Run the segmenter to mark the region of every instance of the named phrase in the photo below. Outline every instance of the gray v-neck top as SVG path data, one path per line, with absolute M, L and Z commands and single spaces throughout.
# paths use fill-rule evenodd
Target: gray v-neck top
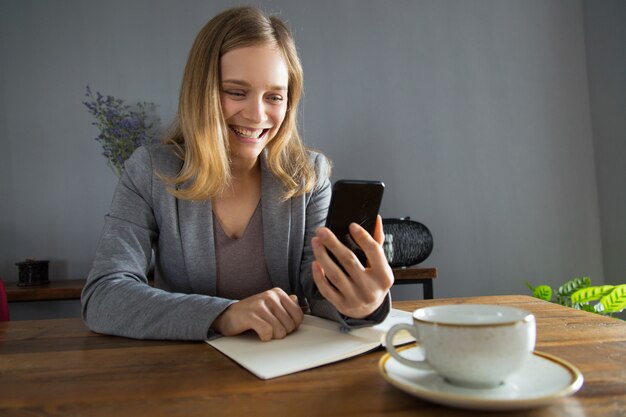
M 264 252 L 263 233 L 262 210 L 259 202 L 242 236 L 238 239 L 232 239 L 225 233 L 218 217 L 213 212 L 214 236 L 216 261 L 217 285 L 217 296 L 229 299 L 240 300 L 264 291 L 271 289 L 273 285 L 270 279 L 266 265 Z

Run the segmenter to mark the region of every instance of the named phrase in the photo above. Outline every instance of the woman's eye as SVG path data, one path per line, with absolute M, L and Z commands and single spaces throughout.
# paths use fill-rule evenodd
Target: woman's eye
M 240 91 L 226 90 L 225 93 L 230 96 L 237 98 L 240 98 L 245 96 L 245 94 L 244 93 Z
M 272 95 L 268 97 L 269 101 L 277 103 L 281 102 L 284 100 L 282 96 L 280 95 Z

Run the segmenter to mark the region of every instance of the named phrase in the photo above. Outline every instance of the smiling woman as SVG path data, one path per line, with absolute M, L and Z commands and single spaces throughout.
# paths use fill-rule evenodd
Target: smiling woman
M 330 197 L 329 163 L 324 156 L 303 146 L 296 125 L 298 104 L 302 91 L 302 70 L 292 37 L 283 22 L 252 7 L 230 9 L 213 18 L 199 33 L 191 49 L 183 77 L 177 118 L 163 144 L 139 148 L 129 160 L 117 188 L 92 269 L 81 297 L 85 321 L 93 331 L 138 338 L 202 340 L 217 333 L 228 336 L 252 330 L 263 340 L 283 338 L 298 329 L 303 319 L 303 308 L 348 327 L 374 324 L 382 321 L 390 310 L 389 290 L 394 280 L 382 250 L 383 232 L 380 217 L 373 237 L 358 226 L 353 228 L 353 237 L 369 258 L 366 268 L 324 225 Z M 155 287 L 148 286 L 146 277 L 152 260 L 155 267 Z M 345 268 L 339 268 L 327 255 L 329 249 Z
M 232 110 L 226 109 L 225 93 L 235 101 L 250 101 L 251 88 L 264 90 L 268 93 L 279 93 L 264 97 L 268 103 L 277 101 L 279 95 L 282 99 L 284 112 L 281 122 L 274 125 L 271 132 L 274 140 L 267 147 L 267 165 L 285 186 L 285 199 L 313 190 L 317 176 L 307 158 L 307 151 L 300 138 L 297 127 L 297 109 L 303 86 L 303 72 L 293 38 L 285 24 L 276 16 L 267 16 L 257 9 L 244 7 L 227 10 L 208 22 L 198 35 L 190 51 L 182 83 L 177 120 L 165 142 L 180 146 L 185 156 L 182 170 L 173 178 L 166 178 L 170 183 L 176 186 L 186 183 L 187 187 L 171 190 L 175 196 L 185 199 L 202 199 L 211 198 L 223 191 L 230 183 L 232 173 L 229 154 L 230 139 L 228 131 L 232 131 L 226 124 Z M 261 59 L 264 66 L 260 69 Z

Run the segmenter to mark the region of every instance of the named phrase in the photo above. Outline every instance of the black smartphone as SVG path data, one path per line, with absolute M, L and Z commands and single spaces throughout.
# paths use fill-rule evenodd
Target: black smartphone
M 326 225 L 337 237 L 341 242 L 353 251 L 364 267 L 367 261 L 365 254 L 350 236 L 349 225 L 354 222 L 362 226 L 368 233 L 373 234 L 384 191 L 384 183 L 379 181 L 345 180 L 340 180 L 334 183 L 326 221 Z M 337 262 L 330 250 L 329 255 Z

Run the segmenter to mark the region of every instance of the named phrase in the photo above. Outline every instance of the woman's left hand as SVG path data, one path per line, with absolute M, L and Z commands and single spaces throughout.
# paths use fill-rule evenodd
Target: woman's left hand
M 355 223 L 350 224 L 350 235 L 366 255 L 368 260 L 366 268 L 362 265 L 354 253 L 336 238 L 330 229 L 323 227 L 317 229 L 316 236 L 312 240 L 313 251 L 316 259 L 312 264 L 312 270 L 313 278 L 321 294 L 336 307 L 339 312 L 349 317 L 357 319 L 365 318 L 374 312 L 383 302 L 394 281 L 393 274 L 384 254 L 382 247 L 384 237 L 381 217 L 377 216 L 376 224 L 373 236 L 360 226 Z M 342 266 L 346 273 L 330 258 L 327 250 L 331 252 Z

